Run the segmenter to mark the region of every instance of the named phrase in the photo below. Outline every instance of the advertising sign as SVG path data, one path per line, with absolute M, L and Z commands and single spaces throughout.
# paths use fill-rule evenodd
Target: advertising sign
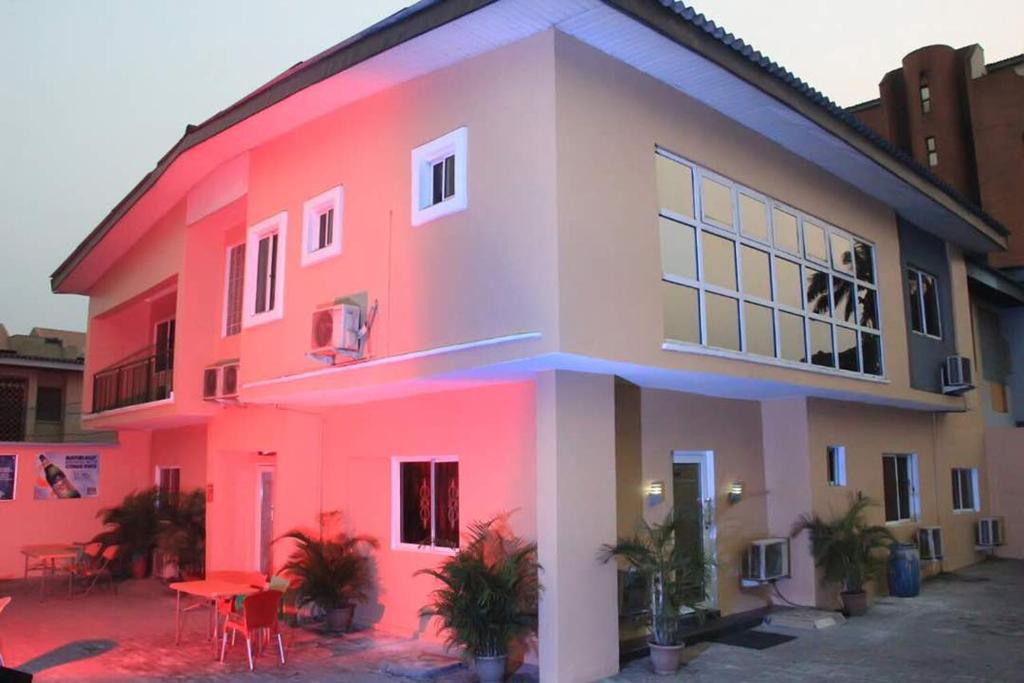
M 0 455 L 0 502 L 14 500 L 15 492 L 17 465 L 17 455 Z
M 37 477 L 34 488 L 34 496 L 35 500 L 93 497 L 97 496 L 99 481 L 99 454 L 73 454 L 45 453 L 39 455 L 37 466 Z

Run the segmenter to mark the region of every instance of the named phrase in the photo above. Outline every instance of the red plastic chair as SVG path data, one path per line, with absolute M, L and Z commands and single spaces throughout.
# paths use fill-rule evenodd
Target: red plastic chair
M 246 640 L 248 662 L 250 671 L 254 670 L 253 657 L 253 639 L 264 634 L 269 638 L 276 636 L 281 664 L 285 664 L 285 658 L 282 635 L 279 628 L 278 614 L 282 593 L 275 590 L 266 590 L 244 598 L 241 615 L 230 614 L 225 622 L 220 661 L 224 661 L 228 643 L 228 634 L 230 630 L 233 644 L 236 634 L 241 634 Z
M 114 594 L 117 595 L 117 588 L 110 569 L 110 565 L 118 554 L 119 546 L 109 546 L 100 553 L 101 544 L 95 543 L 86 546 L 83 552 L 83 559 L 70 567 L 69 596 L 75 579 L 91 580 L 83 594 L 88 595 L 97 584 L 101 578 L 106 578 Z
M 7 606 L 12 600 L 12 598 L 8 596 L 4 597 L 0 597 L 0 613 L 2 613 Z M 5 661 L 3 653 L 2 641 L 0 641 L 0 667 L 5 666 Z

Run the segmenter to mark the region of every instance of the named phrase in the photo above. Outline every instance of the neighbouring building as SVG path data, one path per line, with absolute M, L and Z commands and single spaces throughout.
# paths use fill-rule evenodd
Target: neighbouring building
M 1014 340 L 1024 339 L 1024 192 L 1024 54 L 986 64 L 982 47 L 976 44 L 957 49 L 943 45 L 925 46 L 905 56 L 900 67 L 884 75 L 879 86 L 880 98 L 849 107 L 849 111 L 901 151 L 928 168 L 946 184 L 1001 222 L 1009 230 L 1007 250 L 972 256 L 967 263 L 977 366 L 975 379 L 988 426 L 987 438 L 994 510 L 1008 518 L 1012 553 L 1024 557 L 1024 535 L 1014 532 L 1024 525 L 1024 508 L 1018 503 L 1024 490 L 1024 432 L 1018 429 L 1024 422 L 1024 370 L 1024 344 Z
M 538 660 L 544 681 L 590 681 L 618 670 L 624 599 L 616 567 L 596 561 L 600 546 L 673 509 L 691 523 L 681 530 L 718 561 L 705 590 L 705 605 L 726 615 L 762 607 L 774 600 L 770 584 L 743 585 L 747 549 L 758 539 L 786 538 L 800 513 L 839 511 L 860 490 L 880 501 L 870 514 L 903 539 L 916 539 L 920 527 L 942 527 L 946 570 L 977 562 L 973 529 L 990 509 L 978 393 L 945 394 L 939 371 L 948 356 L 975 357 L 967 261 L 1007 249 L 1005 228 L 928 172 L 897 155 L 838 106 L 689 9 L 652 0 L 421 2 L 289 70 L 198 126 L 194 125 L 53 274 L 53 290 L 90 297 L 84 426 L 148 435 L 147 465 L 171 468 L 208 491 L 207 568 L 279 568 L 290 547 L 272 540 L 291 527 L 312 527 L 323 512 L 338 511 L 350 529 L 379 538 L 375 593 L 356 615 L 360 622 L 433 639 L 434 627 L 417 616 L 432 582 L 413 573 L 451 554 L 468 523 L 514 509 L 513 527 L 538 543 L 543 583 Z M 804 537 L 798 537 L 776 586 L 791 601 L 832 606 L 836 592 L 820 586 Z

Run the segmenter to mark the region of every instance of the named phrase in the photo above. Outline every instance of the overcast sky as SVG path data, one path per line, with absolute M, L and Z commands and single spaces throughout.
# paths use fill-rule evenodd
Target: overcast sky
M 289 67 L 410 3 L 406 0 L 71 0 L 0 0 L 0 296 L 0 320 L 12 332 L 26 332 L 35 325 L 84 329 L 87 311 L 83 297 L 50 295 L 48 277 L 60 262 L 181 136 L 187 123 L 198 123 Z M 898 67 L 903 54 L 926 44 L 982 44 L 989 62 L 1024 52 L 1024 1 L 990 0 L 971 5 L 961 0 L 863 0 L 843 3 L 808 0 L 695 0 L 692 5 L 845 106 L 877 96 L 877 83 L 886 71 Z

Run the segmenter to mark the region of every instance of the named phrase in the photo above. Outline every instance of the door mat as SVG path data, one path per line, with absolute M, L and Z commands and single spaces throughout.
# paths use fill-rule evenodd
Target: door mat
M 728 645 L 758 650 L 764 650 L 795 639 L 795 636 L 751 629 L 737 632 L 716 638 L 715 642 Z

